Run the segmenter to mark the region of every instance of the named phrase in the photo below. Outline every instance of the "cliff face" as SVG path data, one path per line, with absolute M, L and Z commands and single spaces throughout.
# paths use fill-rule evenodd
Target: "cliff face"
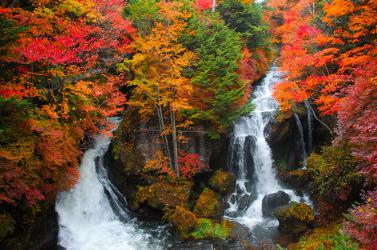
M 137 191 L 139 186 L 148 185 L 153 181 L 147 180 L 143 174 L 143 167 L 148 160 L 152 159 L 156 152 L 163 150 L 161 138 L 156 121 L 152 120 L 147 122 L 141 120 L 137 111 L 129 109 L 114 136 L 110 152 L 108 153 L 109 165 L 109 176 L 111 180 L 126 197 L 128 201 L 133 200 Z M 229 139 L 226 135 L 217 140 L 212 140 L 204 133 L 199 133 L 194 131 L 182 132 L 181 135 L 187 138 L 186 143 L 181 143 L 178 147 L 186 152 L 199 154 L 203 162 L 209 166 L 209 170 L 207 172 L 200 174 L 193 180 L 195 183 L 194 192 L 200 187 L 206 186 L 211 175 L 216 169 L 225 169 L 226 165 L 229 143 Z M 201 127 L 195 130 L 202 130 Z

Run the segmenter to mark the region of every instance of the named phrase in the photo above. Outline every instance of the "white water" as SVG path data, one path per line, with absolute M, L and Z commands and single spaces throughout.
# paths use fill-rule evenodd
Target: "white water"
M 104 167 L 104 155 L 108 149 L 111 139 L 106 136 L 97 136 L 94 148 L 86 151 L 83 157 L 80 168 L 80 179 L 76 186 L 69 191 L 65 192 L 59 194 L 56 204 L 56 209 L 59 219 L 59 245 L 69 250 L 121 250 L 160 249 L 159 242 L 154 242 L 151 236 L 138 228 L 135 222 L 129 216 L 125 207 L 126 203 L 118 191 L 111 183 L 107 177 L 106 169 Z
M 277 102 L 272 96 L 274 84 L 281 80 L 281 74 L 276 67 L 272 67 L 268 73 L 260 86 L 255 89 L 252 101 L 254 105 L 254 110 L 247 116 L 240 119 L 234 126 L 234 135 L 231 146 L 231 155 L 230 164 L 235 163 L 234 156 L 237 160 L 236 164 L 238 169 L 238 179 L 237 184 L 244 194 L 251 194 L 246 191 L 245 182 L 250 181 L 255 182 L 256 198 L 250 205 L 246 211 L 239 216 L 231 219 L 243 224 L 253 230 L 257 225 L 261 225 L 265 227 L 276 227 L 278 224 L 277 220 L 263 218 L 262 211 L 262 201 L 264 196 L 282 190 L 290 196 L 291 200 L 298 201 L 304 201 L 308 202 L 308 197 L 298 197 L 292 190 L 284 188 L 277 180 L 275 171 L 273 167 L 273 161 L 270 148 L 266 140 L 266 128 L 274 118 L 279 107 Z M 246 174 L 251 166 L 245 165 L 244 144 L 246 136 L 253 136 L 256 141 L 251 153 L 253 155 L 256 180 L 247 180 Z M 230 215 L 238 210 L 239 200 L 235 199 L 229 199 L 230 208 L 226 212 Z M 234 154 L 234 146 L 239 150 Z M 237 195 L 237 191 L 234 192 L 233 198 Z

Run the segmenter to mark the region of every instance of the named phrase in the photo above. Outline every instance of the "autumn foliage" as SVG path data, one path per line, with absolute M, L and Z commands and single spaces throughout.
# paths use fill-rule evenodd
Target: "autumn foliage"
M 100 0 L 86 1 L 74 0 L 52 1 L 38 1 L 34 0 L 25 5 L 12 5 L 8 9 L 6 3 L 0 7 L 0 20 L 2 40 L 0 47 L 0 64 L 3 70 L 0 75 L 0 104 L 1 108 L 0 131 L 0 166 L 0 204 L 17 205 L 25 201 L 28 206 L 36 206 L 38 202 L 47 198 L 53 200 L 57 191 L 71 187 L 78 179 L 78 162 L 82 151 L 81 144 L 100 130 L 105 133 L 111 127 L 106 118 L 117 114 L 123 107 L 126 98 L 120 90 L 124 83 L 123 76 L 112 75 L 109 69 L 129 52 L 129 43 L 134 29 L 130 23 L 120 15 L 125 3 L 120 0 L 104 1 Z

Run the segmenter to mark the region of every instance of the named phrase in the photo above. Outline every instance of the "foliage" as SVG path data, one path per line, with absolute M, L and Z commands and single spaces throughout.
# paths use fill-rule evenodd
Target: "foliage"
M 308 169 L 312 175 L 314 192 L 322 198 L 332 202 L 337 201 L 347 201 L 351 193 L 358 192 L 363 182 L 363 178 L 358 171 L 356 162 L 348 145 L 341 145 L 339 146 L 327 146 L 323 148 L 320 154 L 316 153 L 311 154 L 308 160 Z
M 200 218 L 202 219 L 198 219 L 195 230 L 191 233 L 191 236 L 195 239 L 218 238 L 222 239 L 226 239 L 228 236 L 230 232 L 230 228 L 225 224 L 221 224 L 212 222 L 210 219 Z
M 160 180 L 148 186 L 141 186 L 136 193 L 134 198 L 135 204 L 135 208 L 145 204 L 153 208 L 162 210 L 165 208 L 174 208 L 178 206 L 184 207 L 188 207 L 188 201 L 192 191 L 193 183 L 189 181 L 181 181 L 173 183 L 166 180 Z
M 128 19 L 132 21 L 133 25 L 137 30 L 139 32 L 144 35 L 149 33 L 154 26 L 155 22 L 156 22 L 161 18 L 158 13 L 159 9 L 157 5 L 158 0 L 130 0 L 124 10 L 124 14 Z
M 220 199 L 218 195 L 212 190 L 206 187 L 200 195 L 197 201 L 194 209 L 194 213 L 199 216 L 202 217 L 213 217 L 217 214 L 220 207 Z
M 241 81 L 237 71 L 239 68 L 239 62 L 241 58 L 241 42 L 238 34 L 226 26 L 221 22 L 217 21 L 209 25 L 202 22 L 195 31 L 195 35 L 189 40 L 195 44 L 190 46 L 197 44 L 196 52 L 200 60 L 197 64 L 192 80 L 195 90 L 192 96 L 191 100 L 193 108 L 190 113 L 193 120 L 197 119 L 211 122 L 211 128 L 220 132 L 229 127 L 233 121 L 242 115 L 251 111 L 251 104 L 239 103 L 244 100 L 246 84 Z
M 333 223 L 332 224 L 317 228 L 310 234 L 307 235 L 300 238 L 299 242 L 294 244 L 289 245 L 289 249 L 296 250 L 306 249 L 309 250 L 332 249 L 343 250 L 354 250 L 358 249 L 357 244 L 350 239 L 347 235 L 343 234 L 341 228 L 341 224 Z
M 209 167 L 207 166 L 209 165 L 205 165 L 200 158 L 200 154 L 189 154 L 182 152 L 181 153 L 181 157 L 179 158 L 180 170 L 183 178 L 190 179 L 203 170 Z
M 234 191 L 231 189 L 235 188 L 233 186 L 235 183 L 235 179 L 234 175 L 230 173 L 220 169 L 221 170 L 217 170 L 212 176 L 209 181 L 209 186 L 215 190 L 220 191 L 218 192 L 225 193 L 230 191 Z
M 255 48 L 266 47 L 268 48 L 270 39 L 269 38 L 268 27 L 263 19 L 262 12 L 262 8 L 259 4 L 255 3 L 249 4 L 245 4 L 244 1 L 225 0 L 221 4 L 218 9 L 226 25 L 237 32 L 241 34 L 241 37 L 246 41 L 247 48 L 251 50 Z
M 363 196 L 364 204 L 355 205 L 346 216 L 347 220 L 344 224 L 344 232 L 349 235 L 354 239 L 358 241 L 360 245 L 364 249 L 377 249 L 377 227 L 376 229 L 377 221 L 377 191 L 370 191 Z

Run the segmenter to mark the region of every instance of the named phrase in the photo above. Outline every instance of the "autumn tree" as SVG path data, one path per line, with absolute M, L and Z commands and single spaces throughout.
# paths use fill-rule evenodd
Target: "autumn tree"
M 179 167 L 177 133 L 177 127 L 187 126 L 189 123 L 177 123 L 179 119 L 179 113 L 183 110 L 189 110 L 192 108 L 188 102 L 193 90 L 189 80 L 182 75 L 183 70 L 194 62 L 196 55 L 192 52 L 186 49 L 179 40 L 185 30 L 187 25 L 186 21 L 190 16 L 189 11 L 181 11 L 183 4 L 176 2 L 160 2 L 155 5 L 159 8 L 159 14 L 163 20 L 156 22 L 150 33 L 144 37 L 141 33 L 135 40 L 134 43 L 135 54 L 131 60 L 126 60 L 118 66 L 120 71 L 131 69 L 135 75 L 135 79 L 128 84 L 135 86 L 132 99 L 128 103 L 139 108 L 139 112 L 147 119 L 156 114 L 164 144 L 166 154 L 168 158 L 170 166 L 174 168 L 178 177 L 180 174 Z M 173 152 L 171 153 L 168 134 L 172 137 Z

